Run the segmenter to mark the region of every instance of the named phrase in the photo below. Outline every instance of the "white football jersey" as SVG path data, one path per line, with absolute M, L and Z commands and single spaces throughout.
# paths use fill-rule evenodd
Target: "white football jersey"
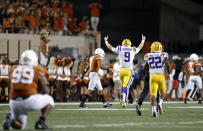
M 121 46 L 117 46 L 115 49 L 114 47 L 112 51 L 118 54 L 119 56 L 120 64 L 120 68 L 126 68 L 133 69 L 133 61 L 135 54 L 136 54 L 140 51 L 137 49 L 135 48 L 137 47 L 131 47 Z
M 2 76 L 8 76 L 9 74 L 9 65 L 5 65 L 1 64 L 0 67 L 0 76 L 4 77 Z
M 153 53 L 147 53 L 144 58 L 146 62 L 147 62 L 149 66 L 149 70 L 150 74 L 164 74 L 164 58 L 168 58 L 168 53 L 164 52 L 155 52 Z

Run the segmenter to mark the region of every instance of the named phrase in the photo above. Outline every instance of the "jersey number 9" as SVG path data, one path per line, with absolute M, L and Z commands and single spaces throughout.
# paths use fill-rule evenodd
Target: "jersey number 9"
M 130 61 L 130 52 L 126 52 L 124 53 L 125 59 L 125 60 L 123 61 L 128 62 Z

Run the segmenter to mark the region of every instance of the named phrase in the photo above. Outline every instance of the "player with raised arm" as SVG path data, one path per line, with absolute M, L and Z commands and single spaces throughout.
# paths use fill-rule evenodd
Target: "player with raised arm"
M 153 42 L 151 46 L 151 53 L 147 53 L 144 58 L 146 62 L 145 67 L 146 72 L 148 69 L 150 74 L 150 79 L 149 81 L 150 85 L 151 101 L 152 109 L 152 113 L 153 117 L 157 117 L 157 113 L 155 103 L 156 103 L 157 91 L 158 89 L 160 96 L 160 100 L 157 106 L 160 114 L 163 114 L 163 109 L 162 107 L 163 99 L 165 95 L 166 88 L 164 72 L 164 65 L 165 65 L 168 72 L 169 72 L 169 67 L 168 57 L 168 53 L 164 52 L 163 51 L 162 44 L 159 42 Z
M 41 115 L 39 119 L 36 123 L 35 125 L 35 129 L 44 129 L 42 130 L 50 129 L 45 123 L 46 118 L 54 104 L 53 98 L 46 93 L 48 93 L 48 89 L 46 86 L 46 79 L 44 75 L 44 71 L 39 67 L 37 66 L 38 64 L 38 58 L 35 52 L 31 50 L 27 50 L 22 53 L 20 60 L 20 65 L 15 66 L 11 68 L 10 77 L 10 99 L 9 103 L 11 114 L 7 114 L 4 120 L 3 125 L 3 129 L 7 130 L 11 127 L 15 129 L 24 129 L 26 125 L 27 121 L 27 115 L 29 111 L 41 110 Z
M 127 103 L 128 90 L 132 82 L 132 77 L 133 61 L 134 57 L 142 48 L 145 42 L 146 37 L 143 34 L 142 36 L 142 40 L 140 44 L 137 49 L 135 46 L 131 47 L 131 41 L 128 39 L 124 39 L 121 47 L 120 45 L 115 48 L 110 44 L 109 44 L 108 40 L 108 36 L 104 37 L 104 40 L 106 45 L 110 50 L 119 55 L 120 66 L 119 73 L 119 77 L 122 84 L 121 93 L 121 97 L 120 106 L 121 106 L 125 107 Z

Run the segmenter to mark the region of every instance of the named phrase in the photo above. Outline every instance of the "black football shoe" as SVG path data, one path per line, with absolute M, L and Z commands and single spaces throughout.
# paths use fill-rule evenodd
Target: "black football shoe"
M 84 104 L 80 103 L 79 107 L 83 108 L 87 108 L 86 104 Z
M 11 115 L 9 114 L 7 114 L 4 120 L 3 125 L 3 129 L 5 130 L 9 130 L 10 129 L 11 121 Z
M 102 106 L 105 108 L 113 106 L 111 105 L 113 104 L 106 103 L 106 104 Z
M 198 100 L 198 104 L 202 104 L 202 100 Z
M 38 121 L 37 121 L 35 125 L 35 129 L 40 130 L 51 130 L 53 128 L 48 127 L 45 123 L 44 121 L 40 120 Z
M 136 112 L 138 116 L 141 116 L 142 114 L 141 110 L 141 106 L 137 103 L 136 104 Z

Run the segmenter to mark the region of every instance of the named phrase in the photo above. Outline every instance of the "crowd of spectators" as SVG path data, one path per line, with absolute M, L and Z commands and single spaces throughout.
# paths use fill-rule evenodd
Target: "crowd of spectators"
M 73 5 L 70 1 L 60 0 L 1 0 L 0 3 L 0 32 L 5 33 L 18 33 L 35 34 L 39 34 L 43 28 L 51 32 L 56 35 L 72 35 L 80 33 L 83 34 L 87 33 L 87 31 L 92 28 L 89 24 L 89 19 L 86 15 L 82 19 L 82 21 L 78 21 L 76 16 L 74 16 Z M 97 18 L 99 15 L 99 10 L 102 6 L 100 5 L 98 9 L 92 8 L 94 7 L 90 4 L 90 12 L 92 9 L 94 10 L 90 13 L 97 11 L 96 14 Z M 97 27 L 94 26 L 95 31 Z

